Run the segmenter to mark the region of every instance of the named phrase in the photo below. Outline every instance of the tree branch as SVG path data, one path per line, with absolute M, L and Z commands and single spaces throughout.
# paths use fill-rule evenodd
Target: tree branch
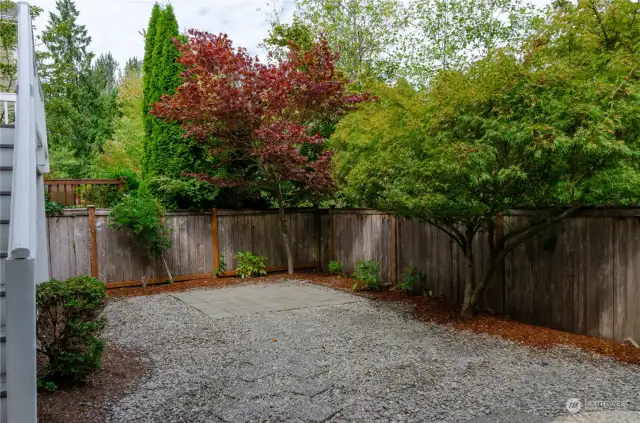
M 574 214 L 583 206 L 582 202 L 578 202 L 559 215 L 540 223 L 534 223 L 522 229 L 525 230 L 518 230 L 519 233 L 509 238 L 513 241 L 510 243 L 504 242 L 500 247 L 501 250 L 497 257 L 497 262 L 505 258 L 507 254 L 523 242 L 534 236 L 542 230 Z
M 456 228 L 451 225 L 450 230 L 443 226 L 430 219 L 425 219 L 426 222 L 432 225 L 446 233 L 459 245 L 463 252 L 467 249 L 464 241 L 464 235 Z
M 594 13 L 600 27 L 602 31 L 607 46 L 609 46 L 610 42 L 610 40 L 600 14 L 597 9 L 594 2 L 590 1 L 589 3 Z

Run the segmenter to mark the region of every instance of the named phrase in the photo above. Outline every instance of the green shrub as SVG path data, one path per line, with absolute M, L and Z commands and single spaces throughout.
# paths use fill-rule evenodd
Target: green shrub
M 432 292 L 427 288 L 426 283 L 426 274 L 415 267 L 407 267 L 403 272 L 401 276 L 402 282 L 399 286 L 401 290 L 408 294 L 413 295 L 425 295 L 431 296 Z
M 219 264 L 217 268 L 216 268 L 214 272 L 214 276 L 217 277 L 221 276 L 225 271 L 226 270 L 226 266 L 224 254 L 220 254 L 219 259 Z
M 100 338 L 107 319 L 102 315 L 105 305 L 106 295 L 104 282 L 91 277 L 86 276 L 71 278 L 65 281 L 53 280 L 37 285 L 36 302 L 38 311 L 37 324 L 37 351 L 47 358 L 38 384 L 47 389 L 55 389 L 57 383 L 68 383 L 84 381 L 93 372 L 101 368 L 101 361 L 104 343 Z
M 380 267 L 378 262 L 374 260 L 367 261 L 360 261 L 356 263 L 355 271 L 352 276 L 356 281 L 353 286 L 353 290 L 356 290 L 362 284 L 364 289 L 377 291 L 380 290 Z
M 265 276 L 267 274 L 265 269 L 266 265 L 266 258 L 262 256 L 255 256 L 252 252 L 248 251 L 243 253 L 239 252 L 234 258 L 238 261 L 236 269 L 237 273 L 241 278 Z
M 170 211 L 179 210 L 202 210 L 209 209 L 215 205 L 215 201 L 218 195 L 219 188 L 211 184 L 193 178 L 179 177 L 173 178 L 165 176 L 154 176 L 145 180 L 140 187 L 140 193 L 144 195 L 151 196 L 157 199 L 164 208 Z
M 330 261 L 328 265 L 329 273 L 333 275 L 339 275 L 343 274 L 343 266 L 340 262 L 336 261 Z
M 166 262 L 162 254 L 173 245 L 169 237 L 169 231 L 162 223 L 161 218 L 163 214 L 163 210 L 159 203 L 153 198 L 148 196 L 136 197 L 129 195 L 124 195 L 120 201 L 112 208 L 109 215 L 109 226 L 117 230 L 127 229 L 134 235 L 137 243 L 143 248 L 146 255 L 155 258 L 161 258 L 168 274 L 171 282 L 173 282 L 173 278 Z
M 63 212 L 65 208 L 63 205 L 53 200 L 45 199 L 45 211 L 46 213 L 55 214 L 59 214 Z

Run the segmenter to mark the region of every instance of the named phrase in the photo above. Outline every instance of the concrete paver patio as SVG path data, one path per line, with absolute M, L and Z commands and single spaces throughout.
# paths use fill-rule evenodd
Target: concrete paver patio
M 345 304 L 364 300 L 359 297 L 346 295 L 337 291 L 328 290 L 312 285 L 292 285 L 266 284 L 264 285 L 249 285 L 213 290 L 203 290 L 184 293 L 174 294 L 175 297 L 201 311 L 210 317 L 215 319 L 247 315 L 266 312 L 284 311 L 310 307 Z

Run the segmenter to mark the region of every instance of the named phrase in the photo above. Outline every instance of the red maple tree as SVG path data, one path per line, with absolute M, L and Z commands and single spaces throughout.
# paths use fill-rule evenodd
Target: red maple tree
M 276 65 L 267 65 L 252 57 L 242 48 L 234 48 L 230 39 L 224 34 L 216 35 L 191 29 L 187 43 L 177 42 L 182 55 L 179 60 L 186 67 L 182 75 L 183 83 L 173 95 L 163 97 L 153 108 L 153 113 L 160 117 L 180 122 L 186 136 L 208 145 L 212 159 L 210 173 L 188 175 L 222 187 L 243 187 L 270 193 L 278 207 L 280 224 L 287 255 L 289 273 L 293 273 L 293 257 L 284 211 L 285 207 L 303 198 L 329 194 L 334 190 L 330 170 L 331 152 L 325 148 L 325 138 L 320 135 L 318 128 L 334 123 L 343 114 L 368 98 L 368 94 L 351 94 L 347 92 L 347 81 L 334 66 L 337 56 L 329 50 L 326 41 L 320 41 L 305 53 L 292 44 L 287 59 Z

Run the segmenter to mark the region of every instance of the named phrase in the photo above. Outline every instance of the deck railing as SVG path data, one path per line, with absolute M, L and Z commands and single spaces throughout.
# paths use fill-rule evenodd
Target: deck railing
M 0 93 L 0 124 L 8 125 L 15 123 L 15 111 L 16 97 L 17 97 L 15 93 Z
M 125 178 L 119 179 L 46 179 L 45 181 L 47 199 L 51 201 L 55 201 L 60 204 L 67 207 L 85 207 L 88 205 L 94 205 L 100 208 L 108 208 L 110 203 L 113 203 L 117 197 L 119 192 L 123 190 L 125 185 Z

